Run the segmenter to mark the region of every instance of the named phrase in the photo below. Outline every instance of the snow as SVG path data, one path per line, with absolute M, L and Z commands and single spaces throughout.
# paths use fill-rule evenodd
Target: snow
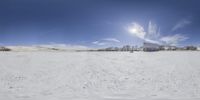
M 59 51 L 51 52 L 42 51 L 34 52 L 17 52 L 14 51 L 10 52 L 0 52 L 0 100 L 200 100 L 200 60 L 199 62 L 200 52 L 196 51 L 172 51 L 150 52 L 136 52 L 132 53 L 126 52 L 57 52 Z

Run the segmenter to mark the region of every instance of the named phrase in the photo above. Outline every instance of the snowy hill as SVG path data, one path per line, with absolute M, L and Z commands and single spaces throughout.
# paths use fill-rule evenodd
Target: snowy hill
M 69 51 L 82 50 L 86 50 L 90 49 L 84 46 L 74 45 L 57 44 L 52 44 L 54 45 L 39 45 L 25 46 L 6 46 L 6 48 L 8 48 L 12 50 L 13 51 Z

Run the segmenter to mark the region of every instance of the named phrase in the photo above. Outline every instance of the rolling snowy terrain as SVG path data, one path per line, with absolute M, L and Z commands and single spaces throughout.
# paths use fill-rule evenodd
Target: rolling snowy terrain
M 12 51 L 10 52 L 0 52 L 0 100 L 200 100 L 200 52 L 196 51 L 178 51 L 146 52 L 136 52 L 132 53 L 126 52 L 61 52 L 57 51 L 51 52 L 42 51 L 32 52 L 20 52 Z

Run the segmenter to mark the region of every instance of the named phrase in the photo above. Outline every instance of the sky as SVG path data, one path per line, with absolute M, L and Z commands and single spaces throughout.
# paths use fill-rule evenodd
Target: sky
M 48 44 L 59 44 L 82 45 L 90 47 L 122 46 L 123 45 L 141 45 L 145 41 L 159 44 L 174 45 L 200 45 L 200 0 L 0 0 L 0 45 L 25 45 Z

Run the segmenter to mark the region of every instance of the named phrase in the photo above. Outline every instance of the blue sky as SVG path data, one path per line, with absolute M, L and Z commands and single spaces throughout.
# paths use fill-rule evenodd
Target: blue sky
M 0 0 L 0 45 L 24 45 L 47 44 L 60 44 L 83 45 L 91 47 L 119 46 L 127 44 L 134 45 L 141 45 L 143 41 L 155 42 L 157 43 L 175 45 L 200 45 L 200 6 L 199 8 L 200 0 L 129 0 Z

